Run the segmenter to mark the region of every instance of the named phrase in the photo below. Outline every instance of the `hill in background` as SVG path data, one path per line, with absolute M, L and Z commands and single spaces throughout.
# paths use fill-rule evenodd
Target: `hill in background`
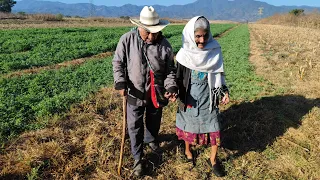
M 306 13 L 309 12 L 320 9 L 319 7 L 299 6 L 274 6 L 263 2 L 251 0 L 197 0 L 196 2 L 183 5 L 162 6 L 158 5 L 154 5 L 161 17 L 175 18 L 178 19 L 190 18 L 197 15 L 203 15 L 212 20 L 250 21 L 255 21 L 261 18 L 268 17 L 277 13 L 286 13 L 293 9 L 300 8 L 304 9 Z M 120 7 L 112 6 L 97 6 L 89 3 L 67 4 L 59 2 L 32 0 L 23 0 L 18 2 L 13 8 L 13 12 L 39 13 L 60 14 L 72 16 L 79 16 L 83 17 L 94 16 L 114 17 L 127 16 L 139 16 L 142 6 L 127 4 Z M 258 12 L 260 7 L 264 8 L 262 16 Z

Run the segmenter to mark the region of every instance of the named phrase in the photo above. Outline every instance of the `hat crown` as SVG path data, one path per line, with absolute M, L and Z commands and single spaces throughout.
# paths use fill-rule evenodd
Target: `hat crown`
M 152 6 L 145 6 L 140 13 L 140 21 L 142 24 L 149 25 L 155 25 L 159 24 L 159 16 L 155 10 Z

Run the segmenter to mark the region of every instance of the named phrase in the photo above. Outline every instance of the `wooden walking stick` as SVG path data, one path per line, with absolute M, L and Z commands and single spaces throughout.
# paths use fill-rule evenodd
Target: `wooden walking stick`
M 118 166 L 118 175 L 121 175 L 121 169 L 123 157 L 124 146 L 125 140 L 126 130 L 126 126 L 127 110 L 127 99 L 126 95 L 124 96 L 123 97 L 123 119 L 122 136 L 121 147 L 120 152 L 120 156 Z

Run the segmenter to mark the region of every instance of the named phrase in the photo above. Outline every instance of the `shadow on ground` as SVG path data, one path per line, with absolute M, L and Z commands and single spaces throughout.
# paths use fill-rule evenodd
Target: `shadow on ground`
M 320 99 L 306 99 L 304 96 L 288 95 L 284 96 L 264 97 L 256 101 L 243 103 L 231 106 L 231 107 L 222 113 L 223 120 L 222 123 L 222 147 L 232 150 L 236 150 L 238 152 L 234 156 L 240 156 L 250 151 L 256 151 L 260 152 L 266 149 L 266 147 L 274 142 L 276 138 L 283 135 L 289 127 L 297 128 L 301 125 L 301 121 L 306 114 L 314 107 L 320 107 Z
M 297 128 L 301 125 L 303 117 L 308 114 L 313 107 L 320 107 L 320 99 L 307 99 L 303 96 L 291 95 L 282 96 L 264 97 L 253 102 L 245 102 L 233 105 L 222 113 L 223 120 L 221 124 L 222 147 L 236 152 L 232 157 L 238 157 L 243 155 L 250 151 L 254 151 L 259 152 L 263 151 L 277 139 L 275 138 L 282 136 L 290 127 Z M 167 158 L 174 158 L 171 151 L 175 151 L 178 146 L 181 151 L 184 147 L 184 142 L 178 140 L 175 134 L 160 134 L 159 141 L 167 143 L 162 148 L 162 153 L 171 156 L 163 159 L 162 155 L 151 153 L 146 154 L 147 164 L 147 175 L 153 177 L 157 177 L 156 169 L 162 165 Z M 207 174 L 207 178 L 210 178 L 211 174 Z

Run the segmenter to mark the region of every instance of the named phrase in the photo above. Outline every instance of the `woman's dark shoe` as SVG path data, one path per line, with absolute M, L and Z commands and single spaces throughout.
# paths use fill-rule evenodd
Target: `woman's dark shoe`
M 188 162 L 193 162 L 193 155 L 191 158 L 187 158 L 189 157 L 185 154 L 185 161 Z
M 189 157 L 185 154 L 185 159 L 184 157 L 185 161 L 185 162 L 192 163 L 193 166 L 197 165 L 196 164 L 195 156 L 196 158 L 196 156 L 194 151 L 191 151 L 192 157 L 191 158 Z
M 226 174 L 223 167 L 219 161 L 218 162 L 217 160 L 215 165 L 212 165 L 210 158 L 208 159 L 207 160 L 207 161 L 211 168 L 213 173 L 218 177 L 222 177 L 226 175 Z

